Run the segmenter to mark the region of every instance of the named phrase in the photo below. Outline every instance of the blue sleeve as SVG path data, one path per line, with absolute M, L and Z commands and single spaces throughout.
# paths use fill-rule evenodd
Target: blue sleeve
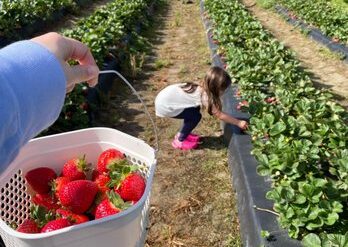
M 17 155 L 21 147 L 43 130 L 52 124 L 58 117 L 64 102 L 66 86 L 66 79 L 60 63 L 56 57 L 44 47 L 32 41 L 21 41 L 8 46 L 0 50 L 0 174 L 5 170 L 10 163 Z

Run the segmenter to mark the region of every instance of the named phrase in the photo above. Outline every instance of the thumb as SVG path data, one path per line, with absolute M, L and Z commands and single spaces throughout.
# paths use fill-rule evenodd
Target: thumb
M 66 78 L 67 76 L 68 85 L 72 84 L 76 84 L 78 83 L 87 81 L 90 86 L 94 86 L 97 84 L 98 80 L 99 69 L 97 66 L 83 65 L 75 65 L 73 66 L 66 66 L 65 70 Z

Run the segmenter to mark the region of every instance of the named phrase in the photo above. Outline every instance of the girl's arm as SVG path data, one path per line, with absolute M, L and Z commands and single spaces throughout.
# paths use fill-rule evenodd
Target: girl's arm
M 243 130 L 247 129 L 248 127 L 248 123 L 246 121 L 235 118 L 228 114 L 221 111 L 216 110 L 214 111 L 213 112 L 214 116 L 215 116 L 220 120 L 230 124 L 232 124 L 237 126 Z

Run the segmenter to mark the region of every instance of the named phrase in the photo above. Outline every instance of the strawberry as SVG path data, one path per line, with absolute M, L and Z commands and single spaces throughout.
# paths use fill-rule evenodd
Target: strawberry
M 52 191 L 55 195 L 57 199 L 59 194 L 59 193 L 63 186 L 67 184 L 71 181 L 70 178 L 66 177 L 57 177 L 52 183 Z
M 40 230 L 36 223 L 33 219 L 26 219 L 20 224 L 16 230 L 19 232 L 26 233 L 40 233 Z
M 125 159 L 125 158 L 124 154 L 119 151 L 115 149 L 109 149 L 101 153 L 98 159 L 97 166 L 96 168 L 99 173 L 108 172 L 109 170 L 109 166 L 112 166 L 112 164 L 121 160 Z
M 125 179 L 121 181 L 120 185 L 115 187 L 114 190 L 120 195 L 123 200 L 128 201 L 132 201 L 136 202 L 140 199 L 144 192 L 146 184 L 144 178 L 138 173 L 133 172 L 131 173 L 125 177 Z
M 59 204 L 58 206 L 57 202 L 56 198 L 49 194 L 40 194 L 38 193 L 33 196 L 32 201 L 35 205 L 38 205 L 43 207 L 46 208 L 47 211 L 51 210 L 54 211 L 59 208 Z
M 276 98 L 274 97 L 269 97 L 265 99 L 266 103 L 272 104 L 276 102 Z
M 86 175 L 85 172 L 88 171 L 88 165 L 84 155 L 82 158 L 74 158 L 66 162 L 63 167 L 62 172 L 62 176 L 70 178 L 70 180 L 77 180 L 86 179 Z
M 51 188 L 50 187 L 50 182 L 57 177 L 55 171 L 50 168 L 46 167 L 41 167 L 31 170 L 26 173 L 25 178 L 28 183 L 32 188 L 35 192 L 44 194 L 49 192 Z
M 73 212 L 61 208 L 56 210 L 57 215 L 61 216 L 61 218 L 63 218 L 67 219 L 72 222 L 74 223 L 72 224 L 78 224 L 83 223 L 89 221 L 89 219 L 86 215 L 80 214 L 74 214 Z
M 107 175 L 103 174 L 99 174 L 94 180 L 94 181 L 98 187 L 99 191 L 102 193 L 103 193 L 110 190 L 110 188 L 108 186 L 109 180 L 110 182 L 110 177 Z
M 94 198 L 98 191 L 98 187 L 94 182 L 87 180 L 74 180 L 65 185 L 61 189 L 58 194 L 58 198 L 61 204 L 73 212 L 79 214 L 83 213 L 92 205 Z
M 65 227 L 71 226 L 71 222 L 67 219 L 62 218 L 54 220 L 48 222 L 41 230 L 41 233 L 51 232 L 52 231 L 64 228 Z
M 97 170 L 93 169 L 92 172 L 92 181 L 96 181 L 95 180 L 100 174 Z
M 85 110 L 83 111 L 88 111 L 89 110 L 89 106 L 88 102 L 84 102 L 80 104 L 80 109 Z
M 129 203 L 125 203 L 118 194 L 112 191 L 109 193 L 107 193 L 107 198 L 102 201 L 101 202 L 96 208 L 95 213 L 95 219 L 106 217 L 111 215 L 116 214 L 129 207 L 130 205 Z

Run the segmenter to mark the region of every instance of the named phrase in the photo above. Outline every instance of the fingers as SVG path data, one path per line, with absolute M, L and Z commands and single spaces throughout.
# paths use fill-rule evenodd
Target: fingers
M 72 78 L 72 82 L 76 83 L 84 81 L 87 81 L 89 85 L 93 87 L 97 84 L 99 72 L 99 69 L 88 47 L 84 44 L 79 41 L 69 38 L 65 38 L 69 45 L 68 45 L 71 49 L 64 59 L 66 61 L 73 59 L 79 62 L 80 66 L 72 66 L 70 71 Z
M 70 38 L 67 38 L 57 33 L 52 32 L 34 38 L 31 40 L 38 43 L 45 47 L 55 55 L 59 60 L 63 66 L 64 71 L 67 78 L 67 88 L 71 88 L 74 84 L 86 81 L 88 82 L 90 86 L 94 86 L 97 84 L 99 69 L 94 59 L 92 54 L 87 46 L 81 42 Z M 67 63 L 69 60 L 73 60 L 78 61 L 80 65 L 70 67 Z
M 65 73 L 67 77 L 68 85 L 67 83 L 67 88 L 74 87 L 75 84 L 86 81 L 89 85 L 89 86 L 93 87 L 97 84 L 99 71 L 98 67 L 87 65 L 81 65 L 69 66 L 68 63 L 65 67 Z

